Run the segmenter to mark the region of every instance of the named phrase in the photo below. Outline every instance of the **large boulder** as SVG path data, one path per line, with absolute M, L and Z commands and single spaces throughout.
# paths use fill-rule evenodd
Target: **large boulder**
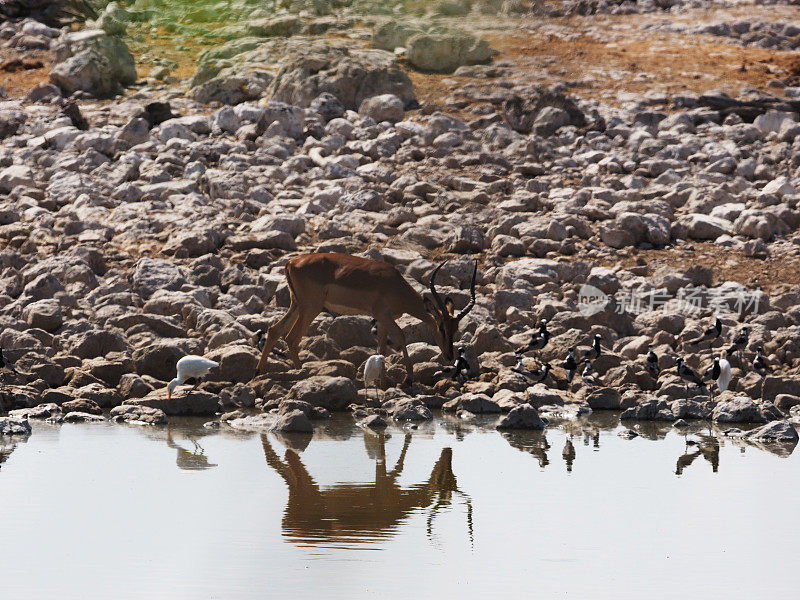
M 587 125 L 587 118 L 572 98 L 557 90 L 540 86 L 531 86 L 524 95 L 515 95 L 507 99 L 503 105 L 503 113 L 509 125 L 518 132 L 526 134 L 535 133 L 545 136 L 552 135 L 560 126 L 569 125 L 583 127 Z M 550 109 L 557 109 L 562 112 L 555 112 Z
M 272 99 L 307 108 L 319 95 L 327 92 L 336 96 L 346 109 L 357 110 L 365 99 L 382 94 L 392 94 L 399 97 L 405 107 L 410 107 L 415 101 L 413 85 L 407 74 L 402 70 L 393 54 L 382 50 L 353 48 L 343 44 L 334 44 L 327 40 L 323 42 L 313 42 L 292 48 L 283 61 L 280 70 L 269 88 Z
M 725 423 L 747 423 L 751 422 L 758 423 L 774 420 L 763 413 L 761 406 L 748 397 L 742 396 L 735 396 L 725 400 L 720 401 L 715 407 L 712 414 L 712 420 L 716 422 Z M 769 405 L 774 409 L 774 405 Z
M 473 414 L 498 413 L 502 411 L 500 405 L 485 394 L 467 393 L 446 402 L 442 407 L 442 411 L 454 411 L 465 410 Z
M 158 290 L 178 290 L 187 282 L 183 273 L 179 268 L 169 261 L 144 257 L 137 262 L 132 277 L 133 288 L 144 298 L 149 298 Z
M 523 404 L 512 409 L 508 414 L 501 418 L 496 427 L 498 430 L 509 430 L 516 429 L 541 430 L 545 429 L 546 424 L 540 417 L 536 408 L 528 404 Z
M 241 382 L 248 382 L 254 376 L 259 357 L 255 348 L 239 344 L 218 348 L 205 355 L 212 360 L 219 362 L 220 366 L 211 373 L 213 379 L 218 379 L 222 381 Z
M 122 406 L 129 405 L 160 409 L 166 416 L 212 416 L 220 409 L 219 396 L 200 390 L 184 392 L 182 387 L 178 389 L 169 400 L 165 390 L 158 390 L 143 398 L 129 399 L 124 402 Z
M 51 299 L 43 299 L 27 305 L 23 311 L 22 316 L 31 327 L 42 329 L 45 331 L 52 333 L 61 327 L 63 321 L 60 304 L 57 300 Z
M 400 21 L 389 20 L 374 28 L 372 42 L 374 47 L 392 52 L 399 47 L 405 47 L 410 64 L 421 70 L 435 72 L 452 72 L 460 66 L 484 63 L 490 60 L 494 52 L 487 42 L 459 29 Z
M 410 421 L 414 422 L 423 421 L 429 421 L 433 419 L 433 415 L 428 407 L 420 401 L 416 399 L 404 399 L 390 403 L 389 412 L 395 421 L 404 422 Z
M 66 94 L 71 94 L 80 90 L 99 97 L 113 96 L 120 91 L 121 87 L 133 84 L 137 77 L 134 58 L 125 43 L 117 37 L 111 36 L 99 29 L 66 33 L 61 39 L 57 54 L 57 63 L 51 71 L 50 80 Z
M 406 47 L 409 62 L 419 69 L 425 71 L 449 73 L 463 65 L 471 65 L 489 62 L 494 52 L 487 42 L 461 30 L 450 30 L 442 33 L 418 33 L 407 40 Z
M 298 400 L 309 403 L 313 406 L 325 408 L 329 410 L 343 410 L 349 405 L 358 401 L 358 393 L 353 382 L 345 377 L 312 376 L 296 383 L 289 391 L 289 397 Z
M 799 438 L 796 429 L 787 421 L 773 421 L 751 431 L 746 434 L 747 439 L 754 441 L 787 443 L 796 444 Z
M 278 415 L 277 419 L 274 425 L 274 430 L 288 433 L 292 432 L 305 433 L 313 433 L 313 426 L 307 415 L 302 410 L 296 409 Z
M 267 131 L 275 132 L 275 128 L 279 126 L 280 130 L 276 133 L 294 138 L 299 138 L 303 135 L 304 119 L 304 111 L 296 106 L 289 105 L 284 103 L 271 101 L 267 103 L 257 125 L 257 132 L 259 135 Z
M 386 122 L 395 123 L 402 120 L 404 116 L 404 109 L 403 102 L 396 96 L 392 94 L 383 94 L 363 100 L 359 108 L 359 115 L 370 117 L 377 122 L 388 121 Z

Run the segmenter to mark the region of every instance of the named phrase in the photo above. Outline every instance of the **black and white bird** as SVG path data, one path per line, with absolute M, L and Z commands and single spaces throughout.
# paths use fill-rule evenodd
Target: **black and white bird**
M 772 371 L 763 355 L 763 348 L 758 346 L 757 352 L 752 364 L 753 370 L 757 373 L 762 377 L 764 377 Z
M 735 352 L 739 353 L 741 360 L 741 351 L 745 349 L 749 343 L 749 327 L 743 327 L 739 333 L 734 339 L 732 345 L 728 349 L 728 353 L 732 353 Z
M 601 344 L 602 340 L 602 336 L 599 334 L 595 334 L 593 340 L 592 344 L 591 349 L 584 353 L 584 358 L 589 358 L 592 360 L 596 360 L 600 356 L 602 352 L 602 348 Z
M 3 353 L 3 349 L 0 347 L 0 370 L 7 370 L 12 372 L 16 374 L 17 372 L 13 362 L 10 361 L 7 356 Z
M 546 347 L 550 337 L 550 333 L 547 329 L 547 319 L 542 319 L 539 327 L 539 331 L 533 336 L 527 346 L 516 353 L 523 354 L 533 350 L 539 351 Z
M 567 382 L 572 382 L 573 378 L 575 374 L 578 369 L 578 364 L 575 358 L 576 347 L 570 348 L 566 359 L 562 362 L 561 366 L 565 373 L 567 378 Z
M 530 372 L 524 364 L 522 354 L 516 354 L 516 364 L 511 370 L 523 376 L 528 377 L 530 376 Z
M 472 378 L 473 373 L 469 363 L 466 357 L 466 347 L 462 346 L 458 346 L 458 354 L 453 366 L 453 377 L 462 383 Z
M 720 357 L 715 357 L 711 366 L 704 372 L 703 379 L 705 381 L 709 381 L 717 382 L 719 379 L 721 374 Z
M 688 398 L 688 384 L 691 383 L 696 385 L 702 390 L 706 388 L 702 380 L 698 374 L 686 364 L 682 358 L 678 358 L 677 365 L 677 371 L 680 378 L 684 381 L 686 397 Z
M 703 342 L 711 340 L 712 342 L 718 338 L 719 338 L 722 332 L 722 323 L 718 316 L 717 318 L 716 316 L 714 325 L 704 331 L 702 335 L 696 339 L 689 342 L 690 345 L 698 345 Z
M 590 360 L 585 358 L 585 364 L 584 368 L 582 372 L 582 378 L 585 380 L 592 380 L 596 379 L 597 375 L 598 375 L 593 366 Z
M 544 383 L 547 378 L 553 376 L 550 372 L 551 368 L 551 364 L 544 362 L 540 368 L 529 371 L 532 380 L 536 383 Z
M 266 338 L 265 332 L 260 328 L 255 335 L 255 340 L 256 346 L 259 351 L 263 351 L 263 348 L 265 344 Z
M 659 375 L 660 375 L 659 358 L 654 351 L 652 345 L 648 345 L 648 352 L 646 356 L 645 365 L 647 371 L 652 375 L 654 379 L 658 379 Z

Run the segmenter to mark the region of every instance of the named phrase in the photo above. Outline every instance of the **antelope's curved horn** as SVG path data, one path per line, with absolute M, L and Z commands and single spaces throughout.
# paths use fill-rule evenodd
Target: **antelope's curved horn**
M 474 268 L 472 276 L 470 288 L 471 298 L 470 302 L 465 309 L 460 312 L 456 317 L 456 320 L 460 320 L 470 312 L 474 306 L 476 302 L 476 295 L 475 291 L 476 279 L 478 264 L 478 262 L 476 258 Z
M 435 285 L 435 278 L 439 271 L 450 260 L 446 260 L 435 268 L 431 275 L 429 284 L 429 288 L 438 307 L 442 314 L 446 314 L 447 312 L 444 303 L 436 290 Z

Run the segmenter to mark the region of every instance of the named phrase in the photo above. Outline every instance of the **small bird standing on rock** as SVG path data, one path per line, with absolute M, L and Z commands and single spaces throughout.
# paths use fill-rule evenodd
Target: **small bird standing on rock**
M 542 364 L 541 368 L 530 371 L 531 379 L 536 383 L 544 383 L 547 378 L 553 376 L 550 372 L 551 368 L 550 364 L 546 362 Z
M 366 389 L 374 388 L 376 401 L 378 398 L 378 387 L 382 388 L 385 381 L 386 368 L 385 367 L 385 356 L 378 354 L 369 357 L 365 363 L 364 368 L 364 384 Z
M 530 372 L 524 364 L 522 354 L 516 354 L 516 364 L 511 370 L 517 373 L 526 377 L 530 376 Z
M 602 340 L 602 336 L 599 334 L 595 334 L 593 340 L 591 349 L 584 354 L 584 358 L 589 358 L 592 360 L 596 360 L 600 356 L 602 352 L 602 348 L 601 344 Z
M 255 333 L 256 346 L 260 352 L 263 349 L 266 339 L 266 336 L 264 330 L 260 329 Z
M 694 340 L 687 342 L 691 345 L 698 345 L 703 342 L 709 340 L 713 341 L 720 337 L 722 330 L 722 323 L 718 316 L 717 318 L 716 316 L 714 325 L 704 331 L 702 335 Z
M 578 364 L 575 358 L 576 347 L 570 348 L 566 359 L 562 362 L 561 366 L 567 376 L 567 380 L 570 384 L 578 368 Z
M 721 372 L 720 359 L 719 357 L 715 357 L 712 364 L 705 372 L 703 376 L 703 380 L 710 380 L 716 382 L 720 378 Z
M 753 370 L 757 373 L 762 377 L 764 377 L 773 370 L 768 366 L 768 365 L 764 356 L 763 355 L 763 348 L 758 346 L 756 355 L 753 361 Z
M 459 346 L 458 351 L 458 355 L 453 366 L 455 377 L 460 381 L 458 382 L 463 383 L 471 378 L 473 374 L 469 362 L 466 357 L 466 346 Z
M 649 345 L 645 363 L 646 370 L 657 380 L 660 374 L 659 358 L 654 351 L 652 345 Z
M 728 349 L 728 353 L 738 352 L 740 361 L 741 364 L 741 352 L 746 348 L 749 343 L 749 327 L 743 327 L 738 335 L 734 339 L 732 345 Z
M 584 381 L 591 383 L 598 383 L 598 378 L 599 374 L 595 370 L 590 360 L 585 358 L 585 364 L 584 368 L 582 372 L 582 377 Z
M 551 335 L 547 329 L 547 319 L 542 319 L 539 327 L 539 331 L 534 335 L 526 347 L 516 352 L 519 354 L 524 354 L 532 350 L 540 351 L 546 346 Z
M 193 378 L 197 381 L 194 386 L 190 391 L 194 390 L 200 383 L 200 378 L 204 376 L 213 368 L 219 366 L 218 362 L 196 355 L 187 355 L 179 360 L 176 365 L 177 377 L 170 381 L 167 387 L 168 391 L 168 399 L 170 399 L 175 388 L 184 383 L 188 378 Z
M 706 389 L 704 384 L 701 378 L 694 370 L 687 366 L 682 358 L 678 358 L 677 365 L 677 371 L 679 376 L 685 383 L 685 392 L 687 400 L 688 398 L 688 383 L 692 383 L 698 386 L 701 390 Z

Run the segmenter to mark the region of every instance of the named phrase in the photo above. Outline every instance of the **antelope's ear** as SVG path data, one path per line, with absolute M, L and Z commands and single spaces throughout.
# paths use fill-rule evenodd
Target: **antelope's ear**
M 450 296 L 447 296 L 444 301 L 445 307 L 450 317 L 454 317 L 454 302 Z
M 435 316 L 439 316 L 440 312 L 434 302 L 427 295 L 423 297 L 425 307 L 428 312 Z

